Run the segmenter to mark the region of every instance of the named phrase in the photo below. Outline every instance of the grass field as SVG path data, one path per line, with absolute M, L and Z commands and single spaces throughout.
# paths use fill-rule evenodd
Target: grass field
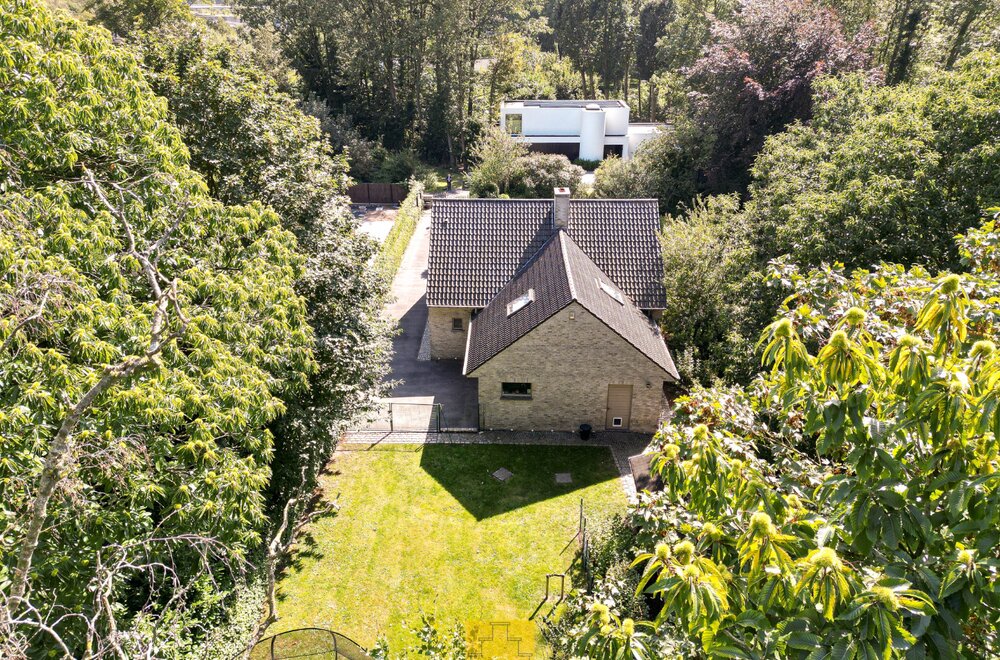
M 313 522 L 297 556 L 279 585 L 281 619 L 268 633 L 313 626 L 335 630 L 370 648 L 382 634 L 396 651 L 415 642 L 405 626 L 417 624 L 421 612 L 435 615 L 440 623 L 528 619 L 544 597 L 545 574 L 568 571 L 575 560 L 576 544 L 567 546 L 577 531 L 579 498 L 583 497 L 589 518 L 624 508 L 626 502 L 609 449 L 597 447 L 550 447 L 499 445 L 429 445 L 422 447 L 396 447 L 338 453 L 330 471 L 321 482 L 327 497 L 340 503 L 340 514 Z M 507 467 L 515 475 L 504 484 L 489 476 L 496 468 Z M 554 483 L 555 472 L 572 472 L 573 484 Z

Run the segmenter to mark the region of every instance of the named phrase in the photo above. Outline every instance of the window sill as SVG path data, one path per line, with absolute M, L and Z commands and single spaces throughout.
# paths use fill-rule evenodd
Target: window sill
M 529 395 L 501 395 L 501 400 L 531 400 L 533 396 Z

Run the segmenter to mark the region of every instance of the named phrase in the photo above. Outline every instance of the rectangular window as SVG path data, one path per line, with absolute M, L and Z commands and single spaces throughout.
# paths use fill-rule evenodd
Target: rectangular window
M 455 331 L 460 331 L 464 330 L 464 323 L 462 318 L 452 318 L 452 329 Z
M 619 427 L 619 428 L 623 426 L 623 419 L 620 417 L 614 417 L 612 421 L 612 426 L 615 427 Z
M 512 399 L 532 399 L 532 388 L 531 383 L 522 383 L 502 382 L 501 398 Z
M 505 125 L 509 134 L 514 135 L 521 135 L 523 130 L 522 123 L 522 114 L 508 114 L 506 117 Z
M 529 290 L 506 305 L 506 314 L 508 318 L 525 307 L 530 303 L 535 300 L 535 293 L 533 288 Z
M 597 283 L 602 291 L 610 297 L 620 304 L 624 305 L 624 299 L 621 293 L 616 290 L 609 284 L 597 278 Z

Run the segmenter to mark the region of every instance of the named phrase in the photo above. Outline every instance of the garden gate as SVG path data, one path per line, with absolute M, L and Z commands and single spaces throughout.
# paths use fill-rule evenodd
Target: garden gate
M 442 404 L 436 403 L 418 403 L 385 401 L 380 403 L 376 411 L 376 415 L 369 428 L 377 431 L 400 432 L 421 432 L 436 433 L 441 431 L 442 409 Z

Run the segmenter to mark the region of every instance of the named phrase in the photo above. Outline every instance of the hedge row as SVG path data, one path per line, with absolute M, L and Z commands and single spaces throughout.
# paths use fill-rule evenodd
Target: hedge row
M 413 180 L 408 194 L 399 207 L 393 227 L 375 258 L 375 267 L 390 280 L 394 277 L 399 268 L 406 249 L 412 237 L 421 214 L 423 205 L 423 184 Z

